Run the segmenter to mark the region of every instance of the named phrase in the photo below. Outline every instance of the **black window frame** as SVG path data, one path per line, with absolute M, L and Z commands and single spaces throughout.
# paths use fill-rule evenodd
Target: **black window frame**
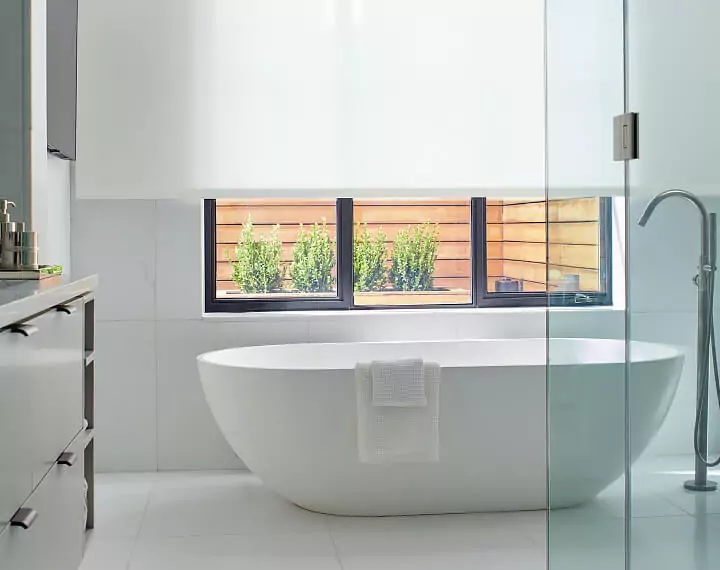
M 449 309 L 534 307 L 608 306 L 612 304 L 612 198 L 600 198 L 600 277 L 605 286 L 604 292 L 568 293 L 522 292 L 497 293 L 487 291 L 487 246 L 486 197 L 470 198 L 471 252 L 471 299 L 469 303 L 446 304 L 390 305 L 355 305 L 353 286 L 353 245 L 354 227 L 352 198 L 337 198 L 336 203 L 337 253 L 337 295 L 333 297 L 280 298 L 276 299 L 216 298 L 217 265 L 216 261 L 216 199 L 203 200 L 204 286 L 204 309 L 206 313 L 254 313 L 288 311 L 301 311 L 350 310 L 365 311 L 395 309 Z

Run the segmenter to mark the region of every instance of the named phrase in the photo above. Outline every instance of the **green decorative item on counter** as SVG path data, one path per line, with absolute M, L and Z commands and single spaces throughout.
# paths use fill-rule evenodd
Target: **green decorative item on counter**
M 426 222 L 399 232 L 395 240 L 390 271 L 390 280 L 396 290 L 405 291 L 428 291 L 433 289 L 433 277 L 439 244 L 439 225 Z
M 39 271 L 43 274 L 54 275 L 61 275 L 63 271 L 62 265 L 54 265 L 50 266 L 41 266 Z

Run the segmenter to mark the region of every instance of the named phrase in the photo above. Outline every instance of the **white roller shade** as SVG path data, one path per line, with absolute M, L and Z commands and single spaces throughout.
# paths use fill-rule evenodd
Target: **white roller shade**
M 624 196 L 624 164 L 613 160 L 613 117 L 624 112 L 623 24 L 623 0 L 546 0 L 547 48 L 546 58 L 547 106 L 548 196 L 552 198 L 594 196 Z
M 80 5 L 77 195 L 81 197 L 180 198 L 227 196 L 430 196 L 486 193 L 495 196 L 544 196 L 544 15 L 541 0 L 95 0 Z

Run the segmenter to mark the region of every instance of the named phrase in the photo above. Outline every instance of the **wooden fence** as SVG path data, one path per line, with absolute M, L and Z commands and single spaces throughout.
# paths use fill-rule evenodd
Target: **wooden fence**
M 443 200 L 385 201 L 355 200 L 353 213 L 355 223 L 366 223 L 371 234 L 381 228 L 387 237 L 386 244 L 391 255 L 394 239 L 400 230 L 419 223 L 428 222 L 437 223 L 440 231 L 440 242 L 434 276 L 434 287 L 469 291 L 471 282 L 470 233 L 470 200 Z M 306 225 L 325 220 L 331 234 L 335 236 L 335 201 L 315 201 L 309 200 L 256 202 L 244 200 L 218 200 L 216 208 L 217 275 L 219 291 L 236 289 L 230 278 L 232 269 L 228 260 L 228 254 L 232 257 L 242 225 L 250 216 L 255 226 L 255 235 L 270 235 L 275 224 L 280 224 L 280 236 L 283 248 L 282 262 L 289 262 L 292 258 L 292 251 L 301 223 Z
M 551 200 L 547 205 L 545 201 L 517 201 L 507 200 L 488 202 L 487 240 L 488 244 L 488 289 L 493 291 L 497 277 L 516 278 L 523 281 L 523 291 L 544 291 L 548 288 L 553 289 L 569 274 L 579 275 L 580 289 L 584 291 L 598 291 L 600 286 L 599 274 L 600 262 L 600 198 L 581 198 L 579 199 Z
M 569 273 L 580 274 L 581 289 L 597 291 L 599 260 L 599 200 L 595 198 L 551 201 L 549 205 L 549 244 L 546 244 L 546 205 L 544 201 L 487 200 L 487 245 L 488 289 L 493 292 L 496 279 L 504 276 L 523 280 L 525 291 L 545 290 L 547 282 L 546 257 L 550 259 L 550 288 Z M 391 255 L 394 238 L 401 229 L 424 222 L 437 223 L 440 231 L 438 255 L 434 276 L 434 287 L 467 292 L 471 289 L 471 214 L 470 201 L 461 199 L 433 199 L 396 201 L 356 200 L 354 204 L 354 223 L 365 223 L 372 233 L 381 227 L 387 238 L 387 245 Z M 218 200 L 216 205 L 217 287 L 219 292 L 237 289 L 230 278 L 232 271 L 228 258 L 232 258 L 243 223 L 250 217 L 255 227 L 255 235 L 270 235 L 275 225 L 280 224 L 279 234 L 282 244 L 282 261 L 289 264 L 300 225 L 325 221 L 331 234 L 335 235 L 335 202 L 331 200 Z

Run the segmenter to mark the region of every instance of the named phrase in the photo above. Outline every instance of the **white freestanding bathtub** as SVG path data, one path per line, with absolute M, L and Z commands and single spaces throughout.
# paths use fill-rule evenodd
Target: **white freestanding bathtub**
M 571 506 L 589 500 L 624 473 L 624 341 L 585 339 L 552 339 L 549 343 L 549 368 L 546 364 L 546 339 L 446 341 L 275 345 L 238 348 L 198 356 L 201 380 L 210 407 L 223 434 L 240 458 L 268 487 L 306 509 L 332 514 L 366 516 L 524 510 Z M 440 462 L 405 464 L 363 464 L 358 459 L 356 394 L 354 376 L 356 362 L 416 357 L 441 364 L 440 419 Z M 635 342 L 631 343 L 630 392 L 632 413 L 630 438 L 633 460 L 643 451 L 660 426 L 673 399 L 683 363 L 683 354 L 669 346 Z

